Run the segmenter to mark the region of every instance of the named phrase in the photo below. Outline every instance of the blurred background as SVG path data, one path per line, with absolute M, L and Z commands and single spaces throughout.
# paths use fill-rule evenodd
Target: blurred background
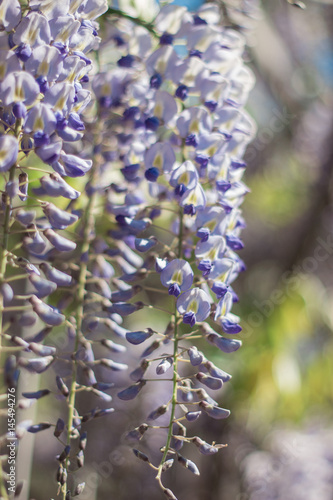
M 333 171 L 333 1 L 306 0 L 304 9 L 282 0 L 266 0 L 262 6 L 252 1 L 236 0 L 223 2 L 229 25 L 240 26 L 248 41 L 246 59 L 256 75 L 257 83 L 249 101 L 248 110 L 258 124 L 258 134 L 245 155 L 248 165 L 245 179 L 251 190 L 243 206 L 247 227 L 243 234 L 245 249 L 241 252 L 247 268 L 234 285 L 241 300 L 234 310 L 242 319 L 243 332 L 239 335 L 244 345 L 237 353 L 225 355 L 204 343 L 208 358 L 234 376 L 221 394 L 221 405 L 233 412 L 227 421 L 200 420 L 200 434 L 208 442 L 228 443 L 228 447 L 213 457 L 202 457 L 188 449 L 187 456 L 196 462 L 201 471 L 199 478 L 184 470 L 175 475 L 171 470 L 167 480 L 181 500 L 333 500 L 333 494 L 333 271 L 333 207 L 332 203 Z M 89 487 L 81 498 L 104 500 L 111 498 L 122 500 L 161 498 L 154 482 L 154 472 L 135 458 L 123 435 L 145 419 L 146 410 L 133 403 L 132 415 L 121 411 L 106 420 L 90 425 L 87 464 L 81 475 Z M 53 445 L 43 433 L 36 436 L 36 453 L 30 498 L 45 499 L 51 488 L 44 481 L 50 474 L 50 465 L 43 461 Z M 148 2 L 123 0 L 118 3 L 123 10 L 149 18 Z M 175 2 L 193 9 L 203 2 L 190 0 Z M 42 416 L 44 404 L 43 400 L 38 411 Z M 191 424 L 191 433 L 195 435 L 195 424 Z M 57 468 L 53 463 L 51 476 Z M 101 424 L 104 428 L 101 442 Z

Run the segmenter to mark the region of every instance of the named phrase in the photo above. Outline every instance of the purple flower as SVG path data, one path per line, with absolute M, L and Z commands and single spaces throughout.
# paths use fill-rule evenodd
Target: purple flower
M 211 300 L 205 292 L 199 288 L 194 288 L 180 295 L 177 300 L 177 307 L 178 311 L 183 317 L 183 322 L 190 324 L 191 328 L 197 322 L 203 321 L 209 316 L 210 310 L 210 306 Z
M 162 285 L 168 288 L 170 295 L 175 295 L 177 298 L 180 293 L 185 291 L 189 289 L 192 285 L 193 281 L 193 272 L 191 267 L 189 263 L 182 259 L 175 259 L 168 264 L 162 271 L 160 275 Z
M 224 296 L 218 303 L 216 310 L 215 317 L 215 321 L 219 323 L 222 327 L 225 332 L 229 334 L 235 334 L 239 333 L 242 329 L 239 325 L 239 317 L 235 315 L 230 312 L 232 305 L 233 301 L 232 292 L 227 292 Z

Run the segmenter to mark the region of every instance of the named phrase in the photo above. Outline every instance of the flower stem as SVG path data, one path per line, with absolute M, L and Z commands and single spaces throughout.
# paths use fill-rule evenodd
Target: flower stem
M 82 322 L 84 311 L 84 301 L 87 273 L 87 259 L 83 258 L 80 263 L 80 267 L 77 291 L 77 299 L 78 303 L 75 316 L 76 320 L 76 335 L 75 340 L 74 353 L 78 350 L 81 333 Z M 95 222 L 94 217 L 94 212 L 97 196 L 95 192 L 90 196 L 89 196 L 83 223 L 84 227 L 83 240 L 81 250 L 81 256 L 87 254 L 89 251 L 91 239 Z M 73 367 L 68 404 L 69 410 L 67 425 L 67 445 L 70 445 L 72 437 L 72 432 L 76 394 L 76 382 L 78 365 L 78 361 L 74 359 L 73 362 Z M 66 500 L 67 486 L 67 482 L 62 486 L 63 500 Z M 69 462 L 69 458 L 67 458 L 64 467 L 68 473 Z
M 6 193 L 3 228 L 2 243 L 0 247 L 0 284 L 4 283 L 7 268 L 8 248 L 9 242 L 10 226 L 11 218 L 12 204 L 10 196 Z M 2 343 L 2 339 L 4 336 L 4 316 L 5 308 L 2 293 L 0 296 L 0 367 L 1 365 Z M 0 466 L 0 487 L 1 499 L 8 500 L 8 495 L 5 485 L 2 464 Z M 19 137 L 21 130 L 21 120 L 17 118 L 15 125 L 14 133 L 17 138 Z M 16 165 L 16 161 L 11 167 L 9 171 L 9 181 L 13 181 L 15 179 Z
M 159 37 L 154 28 L 152 23 L 150 23 L 140 18 L 132 16 L 119 9 L 115 9 L 111 7 L 109 7 L 107 13 L 108 14 L 115 15 L 129 20 L 136 24 L 145 28 L 155 37 L 157 38 Z
M 174 334 L 174 343 L 173 356 L 174 360 L 173 367 L 173 377 L 172 382 L 173 386 L 172 390 L 171 407 L 170 419 L 169 422 L 167 439 L 162 458 L 160 464 L 158 468 L 158 472 L 156 478 L 163 489 L 164 487 L 161 480 L 162 469 L 165 462 L 170 449 L 170 445 L 173 432 L 173 425 L 175 421 L 175 414 L 177 403 L 178 374 L 178 344 L 179 340 L 178 335 L 178 313 L 176 303 L 175 308 L 174 315 L 175 319 Z M 182 209 L 180 209 L 179 218 L 180 216 L 178 251 L 178 256 L 179 260 L 182 257 L 183 217 Z

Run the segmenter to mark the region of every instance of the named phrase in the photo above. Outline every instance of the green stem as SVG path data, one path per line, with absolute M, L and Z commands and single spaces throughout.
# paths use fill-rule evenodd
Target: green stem
M 82 322 L 84 310 L 84 301 L 87 273 L 88 272 L 86 259 L 80 263 L 80 268 L 77 291 L 77 298 L 78 304 L 76 312 L 76 335 L 75 340 L 74 353 L 78 350 L 81 333 Z M 89 252 L 92 230 L 94 226 L 94 211 L 96 200 L 96 193 L 93 193 L 88 200 L 83 223 L 84 227 L 83 240 L 81 250 L 81 256 Z M 68 404 L 69 410 L 67 425 L 67 445 L 70 445 L 72 437 L 71 435 L 72 431 L 76 394 L 76 380 L 77 376 L 78 362 L 74 358 L 73 363 L 73 367 Z M 62 486 L 63 500 L 66 500 L 67 486 L 67 482 Z M 65 468 L 68 473 L 69 466 L 69 458 L 67 458 L 65 462 Z
M 9 241 L 10 227 L 12 206 L 11 199 L 8 194 L 6 195 L 3 228 L 3 235 L 2 243 L 0 247 L 0 284 L 2 284 L 5 277 L 7 266 L 8 249 Z M 4 334 L 3 330 L 4 312 L 5 308 L 2 294 L 0 296 L 0 329 L 1 327 L 0 336 L 0 367 L 1 365 L 2 341 Z M 0 487 L 1 497 L 4 500 L 8 500 L 8 494 L 5 486 L 3 474 L 3 468 L 1 463 L 0 468 Z M 16 161 L 11 167 L 9 171 L 9 181 L 13 181 L 15 179 L 16 165 Z M 17 119 L 15 125 L 14 132 L 16 137 L 19 137 L 21 130 L 21 120 Z
M 171 410 L 166 444 L 164 450 L 162 458 L 160 464 L 158 468 L 158 472 L 156 478 L 163 489 L 163 486 L 161 479 L 162 469 L 165 462 L 167 458 L 170 448 L 171 439 L 173 434 L 173 425 L 175 421 L 175 414 L 177 403 L 178 375 L 178 345 L 179 341 L 178 334 L 178 313 L 176 303 L 174 315 L 175 319 L 174 336 L 174 342 L 173 357 L 174 361 L 173 366 L 173 377 L 172 382 L 173 386 L 172 391 L 171 406 Z M 178 251 L 178 258 L 180 259 L 182 256 L 183 218 L 182 209 L 180 209 L 179 218 L 180 216 Z
M 137 17 L 134 17 L 127 14 L 121 10 L 112 8 L 113 7 L 109 7 L 107 12 L 105 13 L 108 14 L 115 15 L 129 20 L 136 24 L 141 26 L 148 30 L 154 37 L 159 38 L 159 36 L 156 32 L 153 26 L 153 24 L 143 20 Z

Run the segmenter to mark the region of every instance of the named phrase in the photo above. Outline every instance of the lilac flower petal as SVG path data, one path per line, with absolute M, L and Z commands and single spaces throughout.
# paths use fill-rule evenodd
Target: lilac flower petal
M 5 172 L 9 170 L 15 163 L 17 159 L 18 153 L 18 143 L 17 139 L 13 136 L 9 135 L 2 135 L 0 138 L 0 172 Z

